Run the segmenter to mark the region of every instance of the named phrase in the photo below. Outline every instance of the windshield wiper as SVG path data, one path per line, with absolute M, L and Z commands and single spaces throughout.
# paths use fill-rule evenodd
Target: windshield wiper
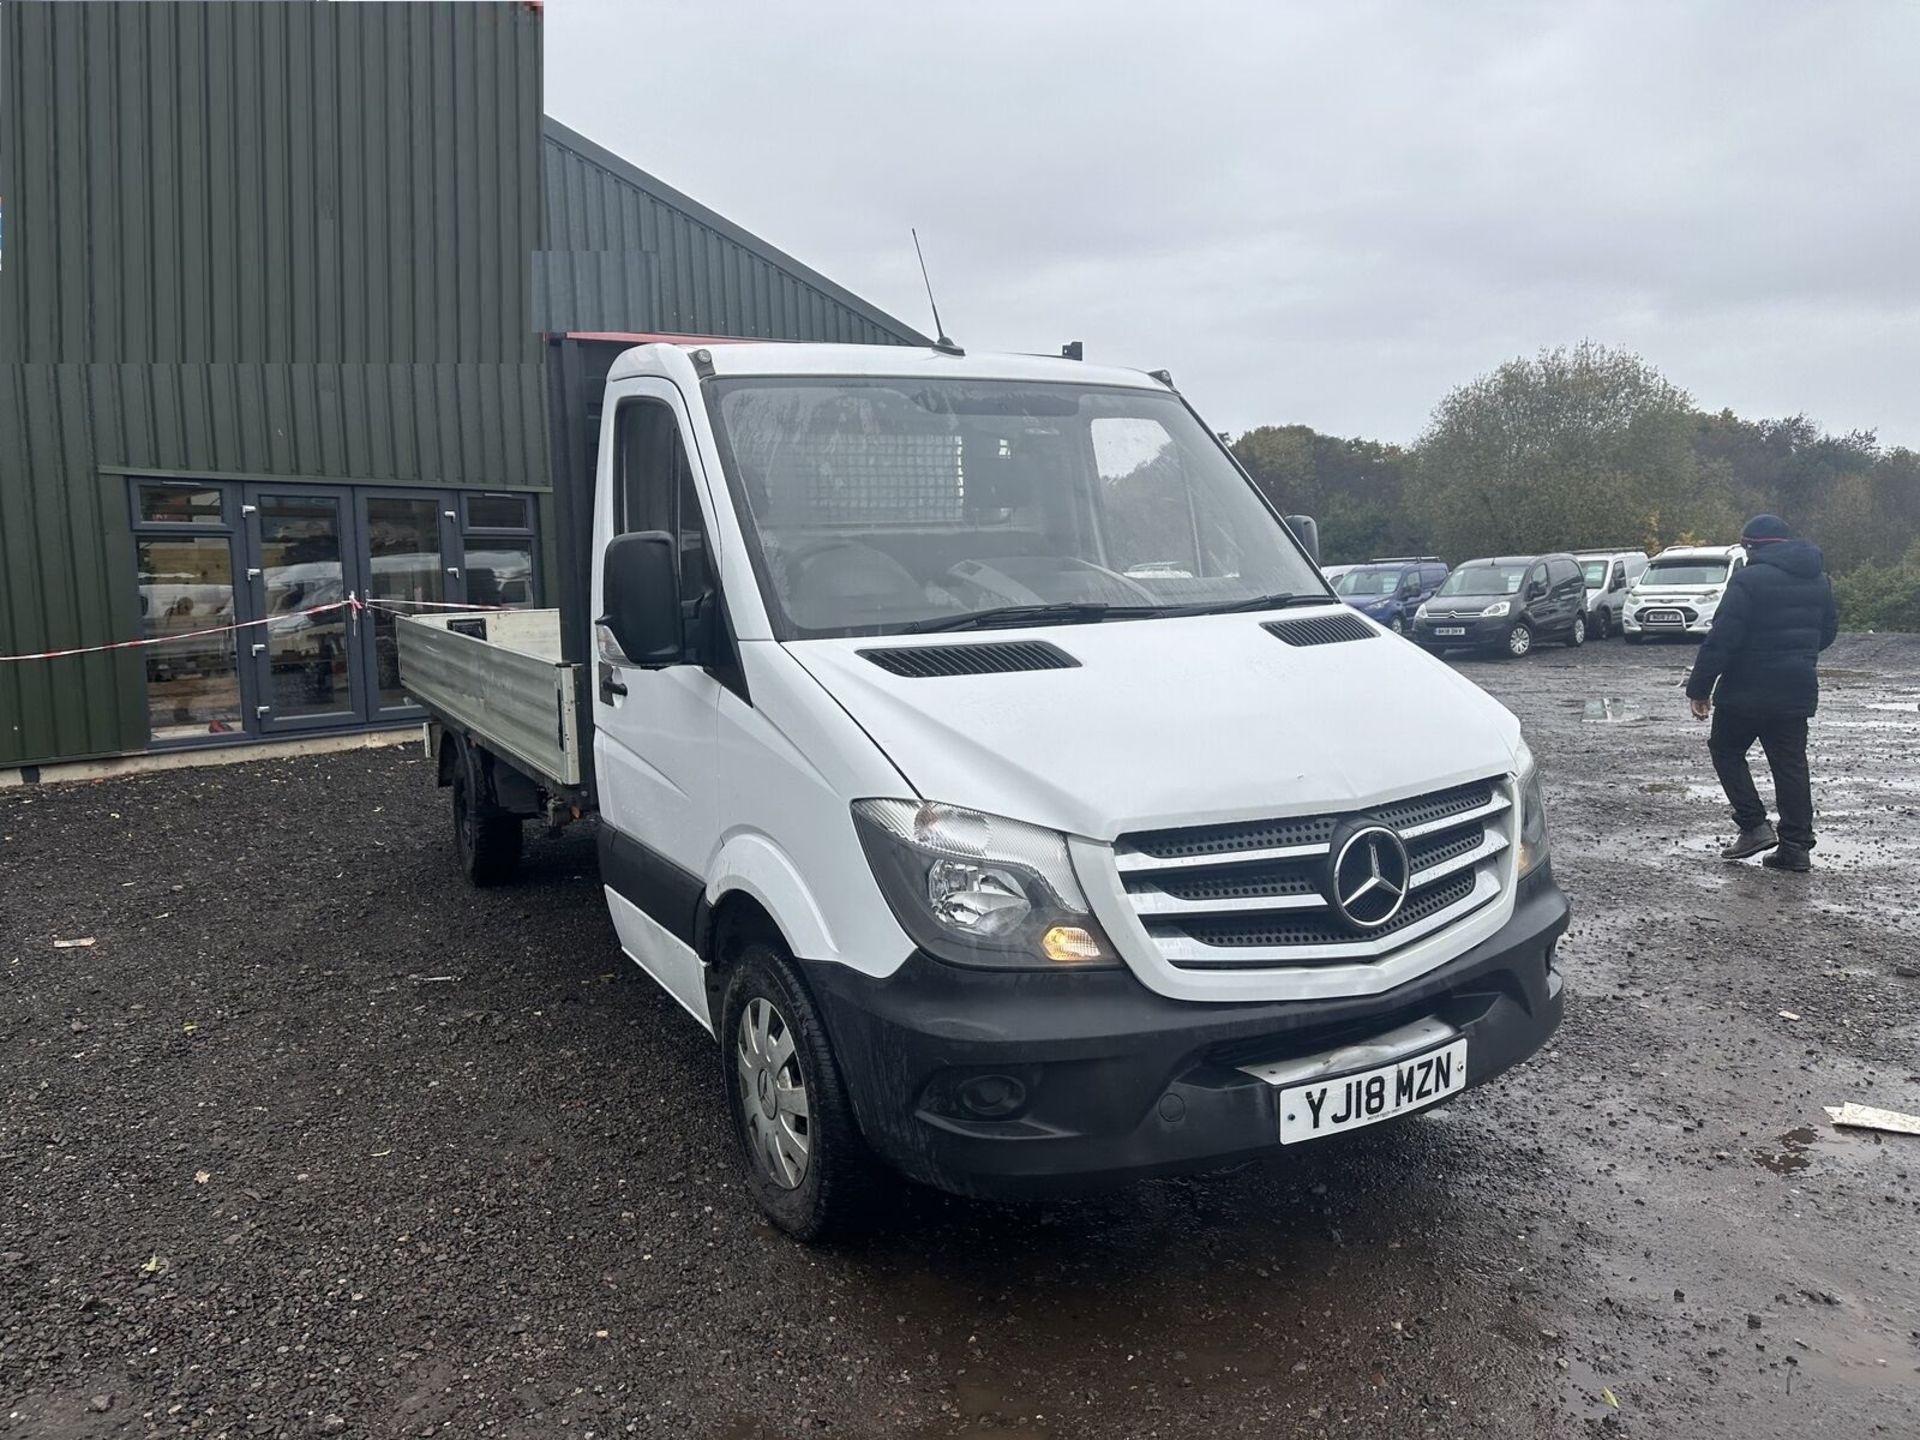
M 1059 603 L 1006 605 L 953 616 L 934 618 L 904 625 L 897 633 L 927 633 L 1024 625 L 1095 623 L 1109 619 L 1150 617 L 1168 613 L 1166 607 L 1154 605 L 1124 605 L 1101 602 L 1063 602 Z
M 1323 604 L 1337 603 L 1337 597 L 1326 594 L 1316 595 L 1285 592 L 1248 597 L 1237 600 L 1214 603 L 1204 603 L 1179 608 L 1178 613 L 1184 615 L 1225 614 Z

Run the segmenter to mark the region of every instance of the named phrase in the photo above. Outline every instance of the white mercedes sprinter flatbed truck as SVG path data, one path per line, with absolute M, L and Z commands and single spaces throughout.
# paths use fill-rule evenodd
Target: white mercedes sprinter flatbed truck
M 605 897 L 623 949 L 713 1036 L 751 1190 L 781 1228 L 812 1238 L 844 1211 L 874 1160 L 956 1192 L 1014 1196 L 1231 1163 L 1405 1115 L 1495 1075 L 1536 1051 L 1561 1019 L 1564 989 L 1553 958 L 1569 909 L 1553 880 L 1536 767 L 1513 716 L 1469 681 L 1335 599 L 1303 546 L 1166 377 L 1031 356 L 965 356 L 948 350 L 788 344 L 642 345 L 593 361 L 559 342 L 552 362 L 561 607 L 401 622 L 404 683 L 433 716 L 461 865 L 481 884 L 510 877 L 527 817 L 557 824 L 596 811 Z

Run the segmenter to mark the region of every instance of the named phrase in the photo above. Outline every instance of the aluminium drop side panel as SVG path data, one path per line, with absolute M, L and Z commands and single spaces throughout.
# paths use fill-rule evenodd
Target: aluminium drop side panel
M 558 658 L 559 615 L 551 611 L 508 611 L 486 617 L 489 627 L 518 632 L 497 642 L 461 634 L 447 627 L 457 616 L 401 617 L 395 621 L 401 676 L 406 692 L 447 724 L 469 731 L 493 750 L 556 789 L 576 790 L 583 784 L 582 742 L 575 669 Z

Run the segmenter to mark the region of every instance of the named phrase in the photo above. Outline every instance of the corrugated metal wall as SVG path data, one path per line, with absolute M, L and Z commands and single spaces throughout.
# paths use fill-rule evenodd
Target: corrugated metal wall
M 540 12 L 522 1 L 317 4 L 270 0 L 0 0 L 0 621 L 0 655 L 109 643 L 136 634 L 138 601 L 126 471 L 503 488 L 548 485 L 541 330 L 654 331 L 877 343 L 925 343 L 918 333 L 592 142 L 542 117 Z M 142 659 L 135 653 L 0 666 L 0 766 L 140 749 L 147 742 Z
M 98 644 L 129 637 L 138 611 L 123 469 L 499 487 L 547 482 L 540 342 L 530 329 L 530 254 L 542 247 L 540 17 L 519 0 L 483 4 L 69 3 L 9 0 L 0 5 L 0 197 L 4 197 L 4 252 L 0 252 L 0 654 Z M 0 666 L 0 765 L 140 748 L 146 741 L 140 658 L 123 655 Z
M 926 337 L 690 198 L 551 118 L 546 122 L 544 179 L 550 250 L 536 258 L 533 284 L 536 328 L 553 332 L 586 330 L 671 333 L 878 344 L 927 344 Z
M 541 244 L 539 18 L 521 3 L 315 4 L 171 0 L 167 3 L 16 3 L 4 5 L 7 173 L 6 284 L 0 291 L 0 362 L 527 362 L 539 354 L 529 327 L 527 254 Z

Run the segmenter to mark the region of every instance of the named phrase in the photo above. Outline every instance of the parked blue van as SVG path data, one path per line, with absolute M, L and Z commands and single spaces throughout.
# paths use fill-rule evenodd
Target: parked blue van
M 1353 566 L 1332 583 L 1333 590 L 1349 605 L 1400 634 L 1410 633 L 1415 610 L 1435 593 L 1449 573 L 1449 567 L 1436 556 L 1384 557 Z

